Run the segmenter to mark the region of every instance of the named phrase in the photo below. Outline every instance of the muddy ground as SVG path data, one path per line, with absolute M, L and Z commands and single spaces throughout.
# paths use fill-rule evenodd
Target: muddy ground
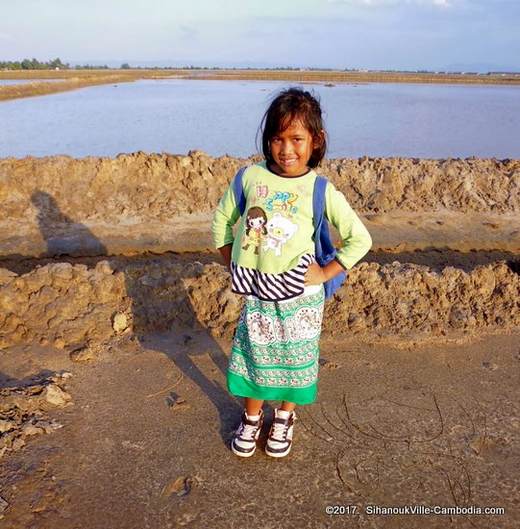
M 520 523 L 518 468 L 520 464 L 520 344 L 520 333 L 480 337 L 472 342 L 454 340 L 405 348 L 384 342 L 374 343 L 346 339 L 323 342 L 318 403 L 299 408 L 293 451 L 285 460 L 272 460 L 260 448 L 251 459 L 241 460 L 232 454 L 227 445 L 240 414 L 241 404 L 226 392 L 224 375 L 230 343 L 216 341 L 208 333 L 179 328 L 172 332 L 125 339 L 103 347 L 90 362 L 74 363 L 62 351 L 48 347 L 20 346 L 2 352 L 1 362 L 10 384 L 19 384 L 35 373 L 72 373 L 62 387 L 74 397 L 71 404 L 48 412 L 63 427 L 50 434 L 31 437 L 24 448 L 1 462 L 2 497 L 8 504 L 1 525 L 7 528 L 122 528 L 166 527 L 259 528 L 288 527 L 301 528 L 356 527 L 393 528 L 517 528 Z M 418 505 L 504 507 L 505 515 L 379 516 L 364 514 L 369 505 L 390 506 Z M 326 515 L 327 505 L 357 506 L 356 514 Z M 264 409 L 272 415 L 271 403 Z M 265 430 L 260 445 L 265 444 Z

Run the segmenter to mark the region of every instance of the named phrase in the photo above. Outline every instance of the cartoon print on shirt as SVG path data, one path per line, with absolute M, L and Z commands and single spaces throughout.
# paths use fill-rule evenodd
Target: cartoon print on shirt
M 273 250 L 276 257 L 281 255 L 282 246 L 294 235 L 298 228 L 298 225 L 293 223 L 287 218 L 278 213 L 274 213 L 276 214 L 266 223 L 267 237 L 262 250 Z
M 247 213 L 245 225 L 246 226 L 245 233 L 243 237 L 243 244 L 242 249 L 247 250 L 251 244 L 254 248 L 254 253 L 258 255 L 261 243 L 262 236 L 267 234 L 266 226 L 267 218 L 265 211 L 261 208 L 256 206 L 250 208 Z
M 271 211 L 282 211 L 290 215 L 294 215 L 298 209 L 294 204 L 298 197 L 298 195 L 294 193 L 290 192 L 283 192 L 277 191 L 269 198 L 265 202 L 266 210 Z
M 256 196 L 260 198 L 265 198 L 268 196 L 269 190 L 268 186 L 267 185 L 263 185 L 257 184 L 256 189 Z

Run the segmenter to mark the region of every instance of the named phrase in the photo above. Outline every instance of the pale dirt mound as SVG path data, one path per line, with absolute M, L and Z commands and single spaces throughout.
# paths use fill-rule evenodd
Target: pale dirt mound
M 45 345 L 50 340 L 59 347 L 69 346 L 84 341 L 100 341 L 116 333 L 115 319 L 118 313 L 128 310 L 128 299 L 125 295 L 124 279 L 121 274 L 114 275 L 108 263 L 102 263 L 93 270 L 88 270 L 86 264 L 73 266 L 68 263 L 57 263 L 37 268 L 30 273 L 19 276 L 5 269 L 0 269 L 0 346 L 6 346 L 12 343 L 38 342 Z
M 70 348 L 79 344 L 101 342 L 124 332 L 141 334 L 168 329 L 177 324 L 207 329 L 215 336 L 231 336 L 243 299 L 231 292 L 229 274 L 221 264 L 167 257 L 127 260 L 102 260 L 90 269 L 84 264 L 58 263 L 41 266 L 21 275 L 2 268 L 0 278 L 0 346 L 31 342 Z M 477 266 L 468 271 L 448 266 L 439 272 L 425 266 L 395 261 L 388 264 L 362 263 L 352 269 L 347 282 L 331 301 L 327 303 L 323 330 L 326 335 L 370 334 L 380 336 L 443 335 L 455 330 L 473 334 L 482 331 L 507 331 L 520 326 L 520 274 L 504 261 Z
M 8 159 L 0 161 L 1 195 L 4 207 L 0 213 L 0 236 L 5 262 L 21 261 L 28 257 L 53 258 L 154 253 L 189 250 L 198 252 L 210 249 L 209 224 L 212 210 L 238 166 L 254 161 L 226 157 L 214 159 L 196 151 L 187 156 L 133 154 L 110 159 L 86 158 L 78 160 L 67 157 Z M 519 165 L 518 160 L 455 160 L 367 159 L 327 161 L 322 168 L 360 213 L 365 212 L 365 221 L 374 239 L 373 251 L 392 252 L 404 266 L 402 254 L 417 251 L 410 260 L 420 262 L 420 253 L 431 249 L 501 253 L 514 265 L 520 246 L 520 227 L 517 213 L 520 208 Z M 193 272 L 180 271 L 178 261 L 165 258 L 157 266 L 141 259 L 121 265 L 106 263 L 92 271 L 79 262 L 57 263 L 19 275 L 4 269 L 1 275 L 0 336 L 3 344 L 34 340 L 70 346 L 85 341 L 101 341 L 115 335 L 114 317 L 122 318 L 137 332 L 166 328 L 174 321 L 196 319 L 216 332 L 228 333 L 239 309 L 239 300 L 227 291 L 228 280 L 223 272 L 213 273 L 210 268 L 193 267 Z M 342 310 L 333 302 L 330 314 L 338 314 L 331 328 L 344 332 L 396 333 L 414 331 L 439 333 L 444 329 L 507 328 L 517 323 L 517 275 L 506 266 L 489 265 L 487 269 L 457 276 L 450 288 L 457 284 L 457 297 L 442 288 L 448 278 L 459 273 L 448 269 L 440 277 L 424 268 L 399 270 L 391 267 L 357 268 L 340 296 Z M 206 283 L 208 292 L 216 292 L 199 303 L 187 303 L 186 284 Z M 402 291 L 411 282 L 400 277 L 412 277 L 410 290 Z M 193 273 L 193 277 L 179 281 L 178 277 Z M 499 299 L 511 296 L 510 306 Z M 480 288 L 490 292 L 486 297 L 480 295 Z M 422 263 L 435 266 L 425 258 Z M 33 269 L 39 261 L 31 260 Z M 450 264 L 448 251 L 445 266 Z
M 0 216 L 0 238 L 5 268 L 0 273 L 0 345 L 33 341 L 67 347 L 103 341 L 124 332 L 142 333 L 166 329 L 175 323 L 198 324 L 217 335 L 229 336 L 238 315 L 241 299 L 230 292 L 228 275 L 206 251 L 211 248 L 209 225 L 212 210 L 238 167 L 255 159 L 212 158 L 198 151 L 187 156 L 132 154 L 111 159 L 62 157 L 11 159 L 0 160 L 0 198 L 4 204 Z M 520 295 L 518 264 L 520 245 L 520 160 L 458 160 L 378 159 L 328 160 L 321 169 L 347 196 L 354 208 L 363 214 L 374 239 L 373 254 L 353 269 L 348 282 L 329 305 L 324 333 L 394 335 L 417 333 L 438 335 L 452 331 L 509 330 L 519 325 Z M 450 266 L 450 251 L 503 255 L 464 270 Z M 398 256 L 435 250 L 446 252 L 442 268 L 416 256 L 410 264 Z M 187 260 L 165 252 L 187 250 L 198 251 Z M 98 257 L 94 268 L 82 263 L 83 256 Z M 387 253 L 395 254 L 395 264 L 384 258 Z M 126 260 L 116 257 L 123 255 L 141 256 Z M 146 251 L 163 256 L 153 260 Z M 101 256 L 113 256 L 101 262 Z
M 50 222 L 60 222 L 62 214 L 80 222 L 87 219 L 115 220 L 123 216 L 167 220 L 177 215 L 212 211 L 230 180 L 240 166 L 257 161 L 257 157 L 242 159 L 227 157 L 213 158 L 198 150 L 187 156 L 139 153 L 119 156 L 114 159 L 90 157 L 79 159 L 63 156 L 18 159 L 10 158 L 0 160 L 0 199 L 3 206 L 0 212 L 0 221 L 44 217 Z M 364 158 L 357 159 L 336 159 L 327 161 L 317 170 L 329 178 L 346 196 L 352 206 L 360 213 L 383 213 L 398 209 L 405 211 L 431 211 L 442 209 L 464 212 L 512 212 L 520 210 L 520 160 L 473 159 L 433 160 L 397 158 Z

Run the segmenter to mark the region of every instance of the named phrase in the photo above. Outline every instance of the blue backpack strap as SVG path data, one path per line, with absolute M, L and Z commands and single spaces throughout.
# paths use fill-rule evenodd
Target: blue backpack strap
M 325 210 L 325 195 L 327 180 L 325 177 L 318 175 L 314 183 L 313 198 L 313 214 L 314 236 L 316 251 L 316 255 L 321 255 L 322 253 L 320 234 L 323 226 Z
M 247 167 L 242 167 L 237 173 L 234 179 L 233 184 L 233 188 L 235 199 L 237 205 L 241 216 L 243 216 L 245 210 L 246 204 L 246 199 L 243 188 L 243 175 Z
M 321 266 L 325 266 L 336 257 L 337 251 L 332 242 L 330 234 L 328 221 L 325 217 L 325 193 L 328 180 L 322 176 L 318 176 L 315 181 L 313 195 L 313 219 L 314 229 L 315 255 L 317 263 Z M 326 299 L 330 298 L 342 284 L 346 278 L 346 272 L 342 272 L 324 283 L 325 295 Z

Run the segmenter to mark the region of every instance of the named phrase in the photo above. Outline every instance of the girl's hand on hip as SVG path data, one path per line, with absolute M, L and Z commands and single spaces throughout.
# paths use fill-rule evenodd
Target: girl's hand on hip
M 309 266 L 304 276 L 304 284 L 307 286 L 314 285 L 318 285 L 324 283 L 327 279 L 326 275 L 323 269 L 320 265 L 313 261 Z

